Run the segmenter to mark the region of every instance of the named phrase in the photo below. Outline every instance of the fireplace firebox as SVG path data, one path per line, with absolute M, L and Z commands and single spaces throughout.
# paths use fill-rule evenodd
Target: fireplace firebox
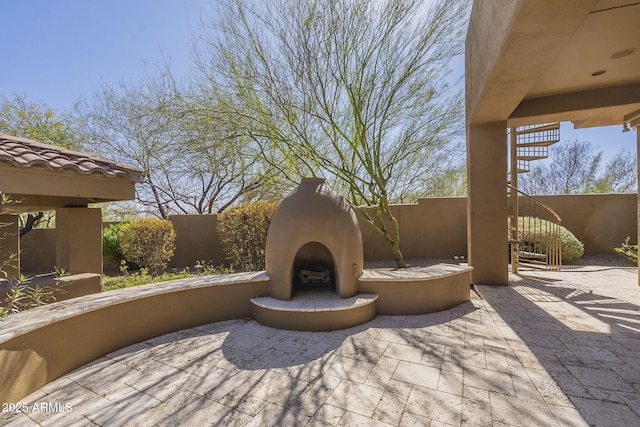
M 333 259 L 331 253 L 323 244 L 316 242 L 309 242 L 301 247 L 294 258 L 292 284 L 293 282 L 293 291 L 307 289 L 335 289 L 335 271 Z

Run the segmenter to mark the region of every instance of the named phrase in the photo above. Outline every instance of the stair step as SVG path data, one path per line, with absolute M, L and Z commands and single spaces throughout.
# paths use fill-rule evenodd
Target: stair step
M 560 128 L 560 123 L 556 122 L 557 123 L 550 123 L 532 127 L 526 129 L 516 130 L 516 134 L 519 135 L 529 134 L 532 133 L 552 130 L 556 130 Z
M 545 254 L 537 253 L 533 252 L 525 251 L 517 251 L 517 253 L 520 258 L 535 259 L 545 259 L 546 261 L 547 255 Z
M 527 155 L 525 156 L 517 156 L 517 160 L 524 160 L 531 161 L 545 159 L 549 157 L 547 155 L 541 156 L 543 155 Z
M 550 268 L 544 263 L 537 264 L 525 261 L 519 261 L 519 263 L 518 263 L 520 267 L 526 267 L 541 270 L 557 270 L 560 268 Z
M 532 142 L 519 142 L 516 144 L 518 148 L 525 147 L 532 147 L 545 146 L 549 146 L 559 142 L 561 140 L 559 139 L 553 139 L 551 140 L 540 141 Z

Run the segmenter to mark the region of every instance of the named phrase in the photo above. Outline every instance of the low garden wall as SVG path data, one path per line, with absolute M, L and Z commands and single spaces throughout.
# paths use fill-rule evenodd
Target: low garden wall
M 175 281 L 141 286 L 85 296 L 40 307 L 10 316 L 2 321 L 0 332 L 0 403 L 16 402 L 53 380 L 74 369 L 120 348 L 171 332 L 200 325 L 231 319 L 246 318 L 251 316 L 250 298 L 268 295 L 269 281 L 265 274 L 241 273 Z
M 539 200 L 548 205 L 562 217 L 562 224 L 584 243 L 586 254 L 612 253 L 628 235 L 635 244 L 637 232 L 637 194 L 590 194 L 586 195 L 567 195 L 537 196 Z M 447 197 L 442 198 L 422 198 L 417 204 L 392 206 L 392 210 L 399 220 L 401 232 L 401 249 L 406 259 L 445 258 L 467 255 L 467 226 L 466 197 Z M 180 215 L 170 217 L 176 232 L 176 250 L 169 266 L 178 268 L 193 267 L 197 261 L 206 261 L 218 265 L 226 262 L 216 229 L 217 220 L 215 215 Z M 35 230 L 25 235 L 21 243 L 23 271 L 51 271 L 55 262 L 55 230 Z M 387 246 L 367 224 L 361 223 L 365 261 L 378 261 L 393 259 Z

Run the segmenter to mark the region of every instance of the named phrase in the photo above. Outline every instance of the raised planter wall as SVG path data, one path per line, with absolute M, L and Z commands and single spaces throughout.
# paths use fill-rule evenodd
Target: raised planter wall
M 123 347 L 171 332 L 200 325 L 226 320 L 251 317 L 250 298 L 267 295 L 269 284 L 267 277 L 252 272 L 239 275 L 215 276 L 208 278 L 182 280 L 142 286 L 86 296 L 41 307 L 13 315 L 2 321 L 3 328 L 0 332 L 0 402 L 16 402 L 56 378 L 82 365 Z

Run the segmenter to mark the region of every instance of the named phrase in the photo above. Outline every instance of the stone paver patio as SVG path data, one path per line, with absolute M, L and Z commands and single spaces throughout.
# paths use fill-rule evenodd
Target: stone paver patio
M 512 276 L 510 287 L 480 286 L 474 300 L 444 312 L 417 316 L 379 316 L 365 325 L 341 331 L 307 333 L 272 329 L 248 319 L 215 323 L 162 336 L 117 351 L 58 379 L 23 400 L 24 413 L 0 413 L 1 425 L 86 426 L 155 425 L 322 426 L 327 425 L 398 426 L 640 426 L 640 295 L 635 268 L 593 267 L 570 267 L 560 272 L 524 272 L 522 276 Z

